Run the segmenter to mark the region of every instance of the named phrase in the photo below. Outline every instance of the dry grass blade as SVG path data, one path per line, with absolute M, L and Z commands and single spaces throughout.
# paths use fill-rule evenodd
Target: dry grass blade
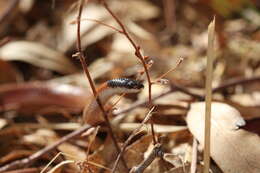
M 215 17 L 212 22 L 209 24 L 208 29 L 208 43 L 207 62 L 207 66 L 206 75 L 207 73 L 206 80 L 206 105 L 205 124 L 205 130 L 204 132 L 205 138 L 204 159 L 204 173 L 209 173 L 210 159 L 210 139 L 211 119 L 211 110 L 212 90 L 212 81 L 213 69 L 214 49 L 215 28 Z

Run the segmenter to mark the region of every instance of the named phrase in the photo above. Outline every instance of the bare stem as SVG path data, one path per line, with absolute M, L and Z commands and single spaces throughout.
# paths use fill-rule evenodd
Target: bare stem
M 152 82 L 149 74 L 147 65 L 145 61 L 145 57 L 142 55 L 140 46 L 138 46 L 130 36 L 127 31 L 124 25 L 120 20 L 113 12 L 109 7 L 105 1 L 106 0 L 101 0 L 105 8 L 115 20 L 121 28 L 122 30 L 122 34 L 126 35 L 125 36 L 129 41 L 135 50 L 135 54 L 136 56 L 141 62 L 145 71 L 146 77 L 147 77 L 148 85 L 148 99 L 149 99 L 148 103 L 152 108 L 152 94 L 151 88 L 153 83 Z M 153 125 L 153 121 L 151 121 L 151 125 L 153 140 L 154 144 L 157 143 L 155 136 L 154 128 Z
M 162 158 L 164 154 L 163 150 L 162 152 L 162 148 L 161 143 L 160 145 L 159 143 L 155 145 L 152 151 L 146 159 L 144 160 L 143 161 L 141 164 L 136 167 L 133 167 L 131 171 L 129 172 L 134 173 L 143 173 L 146 168 L 153 162 L 155 158 L 159 157 Z
M 85 0 L 79 0 L 79 10 L 77 20 L 77 43 L 78 55 L 82 66 L 86 75 L 92 90 L 94 96 L 95 96 L 97 104 L 102 112 L 103 117 L 105 120 L 106 124 L 108 128 L 109 133 L 116 148 L 118 153 L 122 152 L 116 140 L 116 138 L 114 134 L 107 114 L 97 93 L 95 86 L 88 69 L 86 61 L 86 56 L 84 56 L 81 47 L 81 41 L 80 32 L 81 16 Z M 128 170 L 127 165 L 123 157 L 122 156 L 122 161 L 125 168 Z

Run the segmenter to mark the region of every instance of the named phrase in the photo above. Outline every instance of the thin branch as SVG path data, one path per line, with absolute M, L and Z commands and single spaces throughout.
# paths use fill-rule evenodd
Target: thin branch
M 24 168 L 16 170 L 4 172 L 7 173 L 33 173 L 41 171 L 40 170 L 40 168 L 38 167 L 36 168 Z
M 85 0 L 79 0 L 79 10 L 77 18 L 77 47 L 78 51 L 77 55 L 79 56 L 80 61 L 88 80 L 92 90 L 94 96 L 95 96 L 97 104 L 102 112 L 103 117 L 105 120 L 106 124 L 108 128 L 109 133 L 116 148 L 118 153 L 122 152 L 116 140 L 116 138 L 113 132 L 108 116 L 97 93 L 95 86 L 88 69 L 86 61 L 86 56 L 84 56 L 81 47 L 81 43 L 80 30 L 81 18 L 83 7 Z M 123 157 L 122 160 L 122 161 L 125 168 L 128 169 L 125 161 Z
M 204 100 L 204 96 L 202 95 L 197 94 L 190 91 L 188 91 L 190 90 L 178 84 L 172 83 L 171 84 L 171 90 L 176 91 L 176 90 L 186 94 L 201 101 Z
M 246 84 L 254 82 L 260 82 L 260 76 L 253 76 L 255 77 L 247 78 L 236 78 L 230 79 L 226 81 L 225 81 L 219 86 L 213 89 L 213 92 L 218 92 L 229 87 L 233 87 L 233 86 Z
M 119 33 L 123 34 L 123 32 L 115 27 L 105 23 L 101 21 L 95 19 L 85 18 L 80 20 L 83 21 L 89 21 L 94 22 L 98 24 L 102 25 L 111 29 Z M 71 24 L 77 24 L 77 21 L 72 21 Z
M 114 114 L 116 115 L 120 115 L 128 112 L 138 107 L 147 105 L 148 101 L 147 100 L 139 101 L 141 100 L 134 102 L 136 103 L 131 104 L 131 106 L 127 108 L 123 109 L 120 111 Z M 152 98 L 152 102 L 153 101 L 160 98 L 173 92 L 173 90 L 168 90 Z
M 61 138 L 61 139 L 54 143 L 44 148 L 33 154 L 27 158 L 26 158 L 12 162 L 4 166 L 0 167 L 0 172 L 5 172 L 5 171 L 17 169 L 27 167 L 25 166 L 31 165 L 31 164 L 39 159 L 40 159 L 40 157 L 49 152 L 55 149 L 60 145 L 65 142 L 81 134 L 85 131 L 92 127 L 91 126 L 86 124 L 87 125 L 85 125 L 77 130 L 76 130 Z
M 148 102 L 151 107 L 152 107 L 152 93 L 151 88 L 153 83 L 152 82 L 149 74 L 147 65 L 145 61 L 145 59 L 146 57 L 142 55 L 140 46 L 138 46 L 130 36 L 127 31 L 125 27 L 121 21 L 119 19 L 113 12 L 109 7 L 105 1 L 106 0 L 101 0 L 105 8 L 115 20 L 121 28 L 122 30 L 122 34 L 126 35 L 125 36 L 129 41 L 135 50 L 135 54 L 136 56 L 141 62 L 145 71 L 145 73 L 147 78 L 148 84 L 148 97 L 149 101 Z M 155 136 L 154 128 L 153 125 L 153 121 L 151 121 L 151 125 L 153 140 L 154 144 L 158 143 L 157 142 Z
M 160 76 L 156 79 L 154 81 L 156 82 L 162 79 L 171 72 L 177 69 L 178 66 L 183 62 L 183 58 L 180 58 L 176 65 L 176 66 L 169 70 L 165 73 Z
M 164 154 L 163 150 L 162 152 L 162 147 L 160 143 L 157 143 L 154 147 L 152 151 L 146 159 L 139 165 L 135 167 L 134 166 L 130 172 L 131 173 L 143 173 L 146 168 L 153 162 L 155 158 L 159 157 L 162 158 Z
M 249 84 L 255 82 L 260 82 L 260 76 L 254 76 L 256 77 L 248 78 L 234 79 L 230 79 L 226 81 L 223 82 L 223 84 L 217 87 L 212 90 L 215 94 L 215 92 L 220 92 L 220 91 L 225 89 L 229 87 L 234 87 L 234 86 L 242 84 L 242 85 Z M 202 95 L 197 94 L 190 91 L 186 88 L 185 87 L 178 84 L 172 83 L 171 85 L 171 89 L 164 92 L 152 98 L 152 101 L 156 100 L 173 92 L 174 92 L 178 91 L 186 94 L 192 97 L 201 101 L 204 100 L 205 97 Z M 120 115 L 128 112 L 138 107 L 147 105 L 148 101 L 146 100 L 142 101 L 137 101 L 130 106 L 130 107 L 124 109 L 114 114 L 116 115 Z
M 151 80 L 147 67 L 144 56 L 142 54 L 140 50 L 140 46 L 138 46 L 130 36 L 127 31 L 125 27 L 121 21 L 119 19 L 112 11 L 104 0 L 102 0 L 102 2 L 104 6 L 106 9 L 115 20 L 121 28 L 122 30 L 122 32 L 130 42 L 132 46 L 133 46 L 135 50 L 135 54 L 136 56 L 141 62 L 144 68 L 148 82 L 149 86 L 149 100 L 150 104 L 152 103 L 151 96 L 151 87 L 152 83 Z
M 117 158 L 113 167 L 112 172 L 113 173 L 116 171 L 120 158 L 123 156 L 124 152 L 126 149 L 126 148 L 135 135 L 136 135 L 147 121 L 151 118 L 152 114 L 153 111 L 155 107 L 152 107 L 144 119 L 139 127 L 132 132 L 132 133 L 124 143 L 121 151 L 117 157 Z

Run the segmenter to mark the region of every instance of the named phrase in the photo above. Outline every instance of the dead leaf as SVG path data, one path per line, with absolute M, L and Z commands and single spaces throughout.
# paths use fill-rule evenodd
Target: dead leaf
M 26 41 L 14 41 L 6 44 L 2 47 L 0 49 L 0 58 L 7 61 L 13 61 L 13 60 L 26 62 L 34 65 L 40 67 L 48 69 L 59 72 L 64 74 L 76 72 L 77 70 L 75 66 L 70 62 L 66 56 L 61 53 L 57 51 L 47 47 L 39 43 Z
M 260 138 L 255 134 L 238 128 L 245 125 L 245 122 L 238 111 L 234 108 L 226 104 L 215 102 L 213 102 L 211 106 L 212 107 L 211 120 L 212 125 L 211 130 L 211 156 L 222 170 L 227 173 L 260 173 Z M 187 116 L 187 120 L 188 126 L 193 135 L 196 137 L 202 146 L 204 145 L 204 126 L 205 106 L 205 102 L 200 102 L 192 104 Z
M 144 157 L 144 154 L 147 150 L 152 141 L 152 136 L 150 135 L 145 135 L 135 142 L 134 143 L 127 147 L 125 154 L 125 158 L 127 161 L 128 166 L 131 168 L 139 164 L 143 161 Z
M 52 113 L 56 110 L 53 108 L 63 108 L 68 111 L 76 112 L 81 111 L 84 106 L 89 93 L 87 90 L 85 91 L 81 88 L 70 85 L 54 83 L 38 82 L 30 82 L 32 83 L 16 84 L 11 84 L 1 85 L 0 90 L 0 99 L 1 105 L 0 110 L 11 110 L 15 109 L 20 111 L 33 113 L 35 111 L 37 112 L 42 109 L 53 107 Z
M 12 65 L 5 61 L 1 60 L 1 57 L 0 59 L 0 83 L 9 83 L 13 82 L 22 81 L 22 77 L 21 76 L 18 72 Z

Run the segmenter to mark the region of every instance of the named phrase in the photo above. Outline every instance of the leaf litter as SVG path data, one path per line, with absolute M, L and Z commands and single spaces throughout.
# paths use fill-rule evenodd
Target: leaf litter
M 211 171 L 215 173 L 259 173 L 259 168 L 259 104 L 260 75 L 259 64 L 259 13 L 256 9 L 260 7 L 255 1 L 233 2 L 222 1 L 217 4 L 213 2 L 195 1 L 179 1 L 165 0 L 161 1 L 135 0 L 127 0 L 123 1 L 107 0 L 108 5 L 125 26 L 129 34 L 140 47 L 143 54 L 150 57 L 146 59 L 151 79 L 157 83 L 152 86 L 152 97 L 159 97 L 152 102 L 155 108 L 152 114 L 153 130 L 148 122 L 130 141 L 123 155 L 129 169 L 145 166 L 142 172 L 149 173 L 190 173 L 191 162 L 196 163 L 196 173 L 203 173 L 203 124 L 205 104 L 201 101 L 205 93 L 207 36 L 207 26 L 215 14 L 217 21 L 216 57 L 214 61 L 213 86 L 221 88 L 214 91 L 212 107 L 211 150 Z M 89 132 L 64 142 L 34 159 L 34 154 L 75 132 L 83 126 L 82 111 L 91 93 L 88 82 L 79 64 L 79 60 L 75 57 L 77 37 L 77 1 L 68 0 L 62 1 L 24 1 L 11 0 L 0 3 L 0 21 L 1 25 L 0 34 L 0 110 L 1 114 L 0 125 L 0 173 L 15 162 L 22 165 L 9 169 L 13 172 L 38 172 L 48 165 L 46 172 L 111 172 L 118 154 L 105 124 L 101 124 L 96 136 Z M 129 41 L 119 32 L 110 28 L 121 28 L 99 1 L 86 1 L 81 20 L 81 45 L 92 77 L 98 87 L 104 82 L 112 78 L 127 77 L 141 79 L 146 87 L 139 93 L 127 95 L 119 99 L 117 95 L 107 102 L 113 106 L 113 110 L 106 110 L 110 115 L 116 139 L 121 147 L 136 129 L 140 127 L 145 116 L 150 109 L 147 90 L 148 86 L 143 70 Z M 173 71 L 162 77 L 168 80 L 166 85 L 156 82 L 157 78 L 176 66 L 182 57 L 183 62 Z M 192 138 L 198 139 L 199 147 L 196 160 L 192 160 Z M 235 78 L 245 79 L 256 78 L 251 81 L 232 84 Z M 149 159 L 159 142 L 162 156 L 157 153 Z M 120 161 L 116 172 L 127 172 Z M 53 162 L 49 162 L 60 152 L 65 155 L 60 154 Z M 24 165 L 21 159 L 28 159 Z M 154 137 L 158 143 L 154 145 Z M 164 6 L 171 3 L 169 7 Z

